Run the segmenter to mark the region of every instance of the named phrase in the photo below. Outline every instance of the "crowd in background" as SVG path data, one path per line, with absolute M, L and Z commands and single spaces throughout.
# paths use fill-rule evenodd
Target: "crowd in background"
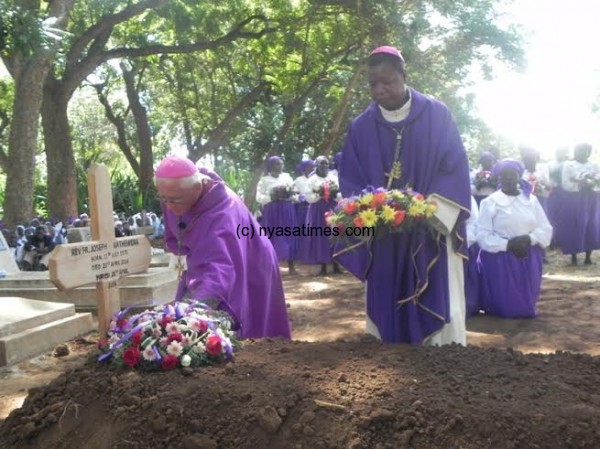
M 73 219 L 66 227 L 62 222 L 55 222 L 51 220 L 45 220 L 40 217 L 34 218 L 27 224 L 19 225 L 13 230 L 3 227 L 2 231 L 10 252 L 21 271 L 46 271 L 51 253 L 57 245 L 78 242 L 83 240 L 82 234 L 69 231 L 74 228 L 86 228 L 90 226 L 88 213 L 81 213 L 78 218 Z M 142 227 L 144 231 L 152 241 L 162 238 L 164 234 L 164 228 L 161 217 L 152 212 L 143 211 L 127 217 L 124 213 L 113 215 L 115 234 L 116 238 L 138 234 Z

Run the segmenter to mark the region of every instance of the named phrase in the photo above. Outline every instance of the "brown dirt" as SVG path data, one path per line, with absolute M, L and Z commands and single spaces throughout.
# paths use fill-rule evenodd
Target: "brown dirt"
M 505 320 L 482 316 L 468 320 L 468 347 L 428 348 L 381 344 L 363 336 L 363 286 L 348 275 L 315 277 L 318 267 L 300 267 L 301 276 L 284 276 L 296 342 L 268 341 L 247 342 L 234 364 L 186 372 L 142 374 L 131 371 L 116 372 L 97 366 L 89 356 L 98 335 L 92 334 L 69 343 L 70 355 L 61 358 L 48 354 L 0 371 L 0 420 L 21 403 L 27 392 L 25 403 L 0 422 L 0 447 L 5 448 L 310 448 L 562 448 L 600 448 L 600 327 L 599 266 L 570 268 L 566 257 L 550 252 L 539 306 L 540 316 L 532 320 Z

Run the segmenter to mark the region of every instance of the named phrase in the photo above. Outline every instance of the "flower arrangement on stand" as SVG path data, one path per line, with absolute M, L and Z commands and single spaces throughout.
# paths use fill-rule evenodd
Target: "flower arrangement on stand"
M 101 362 L 106 362 L 117 367 L 127 366 L 144 371 L 170 370 L 179 367 L 196 367 L 219 364 L 233 360 L 233 351 L 241 346 L 231 328 L 231 319 L 227 314 L 212 309 L 206 304 L 199 301 L 192 302 L 177 302 L 142 312 L 129 317 L 127 315 L 128 309 L 118 312 L 110 324 L 108 339 L 99 340 L 98 346 L 102 354 L 97 358 Z
M 437 209 L 437 204 L 434 200 L 425 198 L 423 194 L 410 190 L 387 190 L 380 188 L 367 187 L 360 195 L 342 199 L 332 213 L 326 215 L 326 220 L 329 226 L 338 230 L 334 235 L 345 236 L 345 228 L 373 228 L 375 237 L 384 235 L 388 233 L 401 232 L 421 226 L 427 226 L 429 221 L 434 215 Z M 365 240 L 369 239 L 369 233 L 364 233 L 356 238 Z
M 480 170 L 475 176 L 474 185 L 477 190 L 481 190 L 485 188 L 489 188 L 496 189 L 498 184 L 496 178 L 491 171 L 487 170 Z
M 291 198 L 295 193 L 293 190 L 292 186 L 286 185 L 280 185 L 272 188 L 270 194 L 272 201 L 281 200 L 286 200 Z

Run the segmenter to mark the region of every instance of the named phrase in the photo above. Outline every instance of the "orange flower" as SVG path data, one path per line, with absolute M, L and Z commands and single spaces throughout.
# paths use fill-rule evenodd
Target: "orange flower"
M 373 198 L 371 202 L 371 207 L 376 208 L 377 208 L 385 204 L 387 196 L 385 192 L 378 192 L 373 194 Z
M 424 201 L 425 198 L 424 197 L 421 193 L 417 193 L 412 197 L 417 201 Z
M 345 203 L 342 208 L 343 212 L 347 215 L 351 215 L 355 214 L 357 210 L 357 206 L 355 202 L 354 201 L 350 201 L 350 202 Z
M 362 228 L 364 226 L 361 218 L 359 217 L 355 217 L 353 221 L 354 226 L 358 228 Z
M 395 216 L 392 222 L 392 226 L 394 227 L 398 226 L 403 223 L 404 219 L 405 219 L 406 213 L 404 210 L 400 210 L 402 211 L 397 211 Z

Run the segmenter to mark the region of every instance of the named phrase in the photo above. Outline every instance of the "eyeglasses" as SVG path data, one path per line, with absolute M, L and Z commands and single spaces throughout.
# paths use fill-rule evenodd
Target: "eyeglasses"
M 175 197 L 169 197 L 159 196 L 159 201 L 163 202 L 164 203 L 177 204 L 181 204 L 185 202 L 186 201 L 185 198 Z

